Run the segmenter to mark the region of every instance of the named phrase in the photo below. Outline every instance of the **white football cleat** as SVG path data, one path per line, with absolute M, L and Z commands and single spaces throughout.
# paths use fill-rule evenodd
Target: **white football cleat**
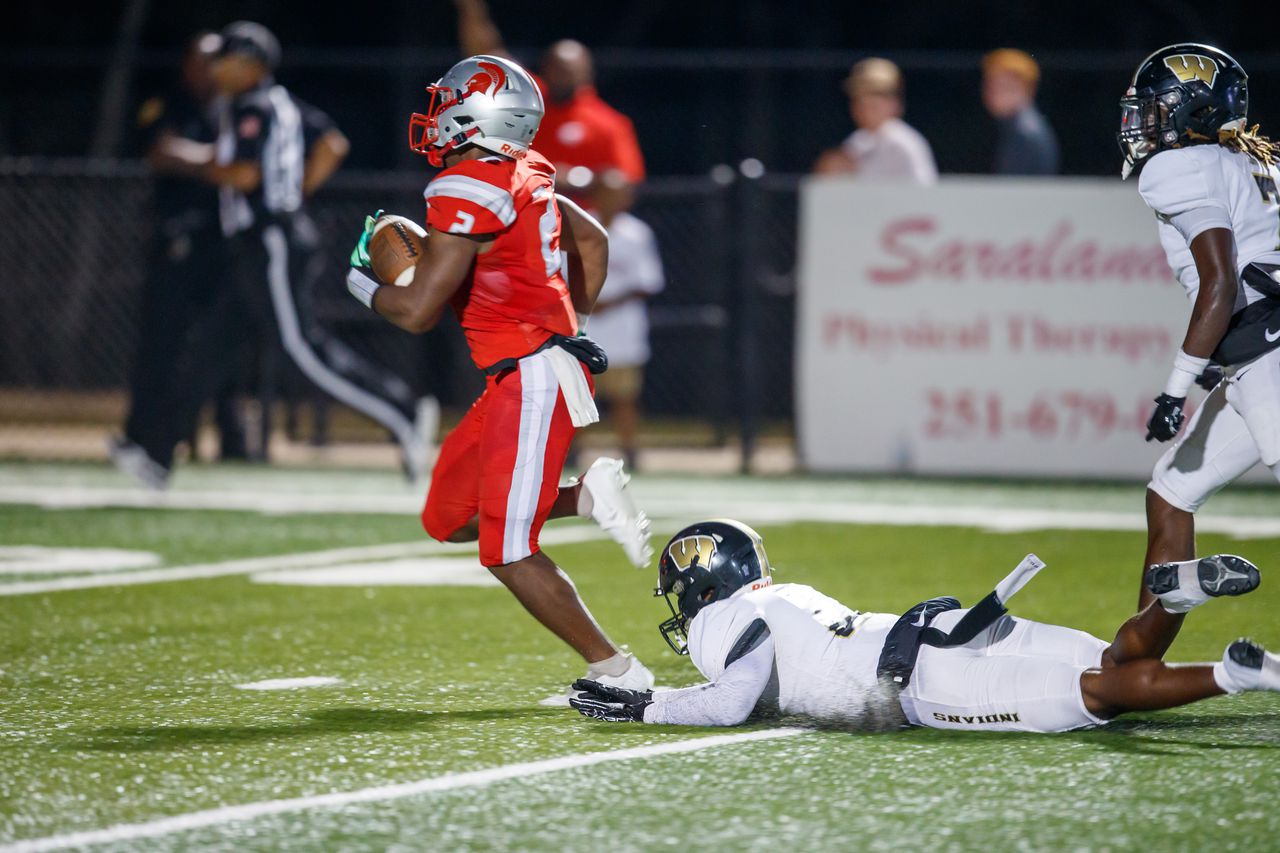
M 440 419 L 440 407 L 437 399 L 433 396 L 423 396 L 417 403 L 410 441 L 409 445 L 402 445 L 402 464 L 406 477 L 416 486 L 424 483 L 430 470 L 429 465 L 430 451 L 435 445 Z
M 647 568 L 652 559 L 653 551 L 650 541 L 650 523 L 646 514 L 637 508 L 628 488 L 630 477 L 623 469 L 623 462 L 618 459 L 603 457 L 596 460 L 581 478 L 582 490 L 585 494 L 579 497 L 579 508 L 589 507 L 589 512 L 583 513 L 591 518 L 613 539 L 622 546 L 627 557 L 636 568 Z
M 170 471 L 152 459 L 141 446 L 124 437 L 113 437 L 108 440 L 108 449 L 111 460 L 119 471 L 129 476 L 146 488 L 153 491 L 163 491 L 167 489 Z
M 1215 678 L 1221 687 L 1232 693 L 1247 690 L 1280 691 L 1280 656 L 1266 651 L 1261 644 L 1246 638 L 1241 638 L 1230 644 L 1224 653 L 1222 662 L 1215 667 Z M 1219 677 L 1218 667 L 1222 668 L 1226 678 Z
M 1185 613 L 1214 597 L 1245 595 L 1260 585 L 1260 572 L 1250 561 L 1235 555 L 1221 554 L 1194 560 L 1156 564 L 1149 567 L 1146 577 L 1146 588 L 1160 599 L 1163 607 L 1170 613 Z
M 624 653 L 630 660 L 630 667 L 620 675 L 612 676 L 595 671 L 590 666 L 584 678 L 609 686 L 638 691 L 654 690 L 654 675 L 639 660 L 629 653 Z M 540 700 L 539 705 L 550 707 L 569 707 L 569 698 L 578 695 L 576 691 L 570 690 L 563 693 L 557 693 Z
M 630 658 L 630 666 L 625 672 L 617 676 L 610 676 L 595 672 L 589 667 L 586 678 L 608 686 L 637 691 L 653 690 L 655 680 L 653 674 L 633 655 L 628 652 L 626 657 Z

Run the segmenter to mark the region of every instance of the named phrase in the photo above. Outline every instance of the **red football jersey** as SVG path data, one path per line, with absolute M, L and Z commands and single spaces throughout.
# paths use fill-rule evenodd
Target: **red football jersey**
M 470 279 L 462 285 L 452 302 L 467 339 L 475 363 L 482 369 L 506 358 L 520 358 L 539 348 L 552 334 L 576 335 L 576 316 L 560 266 L 559 242 L 562 219 L 554 199 L 554 168 L 543 156 L 531 151 L 519 160 L 496 156 L 463 161 L 439 173 L 426 187 L 427 224 L 442 232 L 495 236 L 490 249 L 477 257 Z

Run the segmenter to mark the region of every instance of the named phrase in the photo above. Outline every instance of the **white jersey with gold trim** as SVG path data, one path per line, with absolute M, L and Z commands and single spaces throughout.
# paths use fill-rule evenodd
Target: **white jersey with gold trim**
M 1193 301 L 1198 293 L 1199 279 L 1190 249 L 1191 242 L 1201 233 L 1212 228 L 1229 228 L 1235 236 L 1237 271 L 1252 263 L 1280 264 L 1280 169 L 1264 166 L 1247 155 L 1212 143 L 1159 152 L 1146 163 L 1139 176 L 1139 192 L 1146 203 L 1157 215 L 1159 236 L 1172 271 Z M 1261 298 L 1262 294 L 1243 282 L 1236 310 Z
M 785 715 L 802 715 L 826 721 L 861 721 L 872 708 L 885 704 L 884 693 L 878 684 L 876 671 L 885 636 L 898 619 L 892 614 L 859 613 L 805 584 L 786 584 L 742 591 L 726 601 L 710 605 L 695 616 L 690 625 L 688 641 L 692 662 L 711 683 L 720 679 L 734 646 L 755 621 L 763 620 L 773 644 L 773 673 L 759 704 Z

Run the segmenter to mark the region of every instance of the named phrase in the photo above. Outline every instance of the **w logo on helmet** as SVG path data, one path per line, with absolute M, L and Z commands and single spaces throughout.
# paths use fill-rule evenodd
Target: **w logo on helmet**
M 683 571 L 688 569 L 695 565 L 707 567 L 716 551 L 716 541 L 710 535 L 698 535 L 683 538 L 672 542 L 668 547 L 667 552 L 672 562 L 678 570 Z
M 475 93 L 494 95 L 507 85 L 507 77 L 505 72 L 498 64 L 482 61 L 477 64 L 480 70 L 470 77 L 464 87 L 464 96 Z
M 1178 54 L 1164 58 L 1164 64 L 1177 78 L 1181 83 L 1188 83 L 1198 79 L 1203 82 L 1211 89 L 1219 72 L 1219 66 L 1215 60 L 1206 56 L 1195 54 Z

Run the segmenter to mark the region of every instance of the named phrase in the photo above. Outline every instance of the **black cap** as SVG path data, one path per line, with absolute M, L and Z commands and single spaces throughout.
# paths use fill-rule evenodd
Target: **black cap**
M 248 21 L 237 21 L 226 26 L 221 32 L 222 44 L 218 56 L 239 55 L 251 57 L 261 62 L 270 70 L 274 70 L 279 63 L 281 52 L 279 41 L 269 29 L 259 23 Z

